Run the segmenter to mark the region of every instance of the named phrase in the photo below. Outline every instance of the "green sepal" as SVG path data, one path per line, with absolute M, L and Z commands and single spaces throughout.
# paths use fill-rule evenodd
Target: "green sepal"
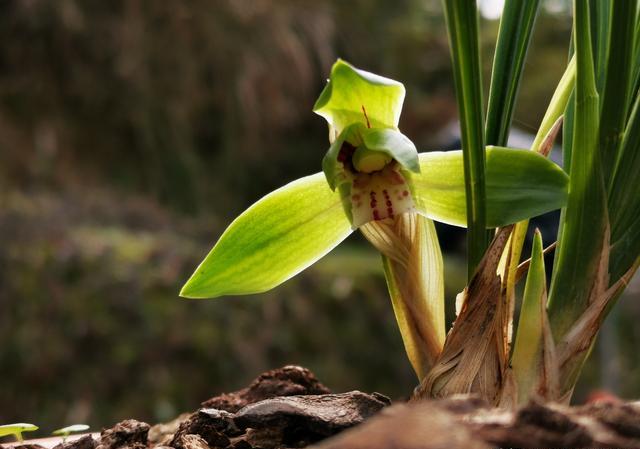
M 332 68 L 329 80 L 314 106 L 313 111 L 327 120 L 332 136 L 338 136 L 344 128 L 354 123 L 360 123 L 373 128 L 397 128 L 405 95 L 405 89 L 402 83 L 365 71 L 357 69 L 339 58 Z
M 487 228 L 504 226 L 563 207 L 567 202 L 568 176 L 560 167 L 538 153 L 501 147 L 487 147 L 486 160 L 486 196 Z M 421 170 L 420 174 L 406 173 L 418 212 L 430 218 L 444 223 L 466 227 L 466 216 L 465 190 L 462 151 L 420 153 L 419 157 Z
M 306 268 L 331 250 L 352 232 L 350 220 L 344 210 L 340 192 L 333 192 L 328 186 L 322 172 L 294 181 L 262 198 L 235 219 L 181 290 L 180 295 L 189 298 L 210 298 L 225 295 L 237 295 L 264 292 L 280 284 Z

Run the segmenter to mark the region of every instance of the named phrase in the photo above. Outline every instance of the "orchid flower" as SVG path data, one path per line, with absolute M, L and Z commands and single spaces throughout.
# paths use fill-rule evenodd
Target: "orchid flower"
M 206 298 L 264 292 L 275 287 L 303 270 L 328 253 L 356 229 L 360 229 L 381 253 L 393 306 L 409 358 L 418 376 L 422 377 L 442 347 L 445 333 L 442 258 L 432 219 L 457 226 L 466 226 L 466 209 L 462 151 L 418 153 L 416 146 L 397 128 L 406 91 L 401 83 L 356 68 L 339 59 L 333 66 L 330 77 L 313 110 L 329 123 L 330 147 L 322 163 L 323 172 L 296 180 L 263 197 L 233 221 L 182 289 L 180 295 L 189 298 Z M 499 147 L 487 147 L 486 159 L 487 226 L 492 228 L 506 225 L 562 207 L 566 203 L 568 178 L 561 168 L 538 153 Z

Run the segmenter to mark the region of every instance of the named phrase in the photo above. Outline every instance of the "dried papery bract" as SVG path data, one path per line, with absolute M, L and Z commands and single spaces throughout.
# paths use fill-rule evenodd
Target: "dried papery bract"
M 434 366 L 421 383 L 414 393 L 414 399 L 445 397 L 461 393 L 476 393 L 485 399 L 495 404 L 499 403 L 507 362 L 508 348 L 506 335 L 508 324 L 503 313 L 505 294 L 501 279 L 497 273 L 499 261 L 513 226 L 509 226 L 501 229 L 496 235 L 481 262 L 469 285 L 463 293 L 464 297 L 462 308 L 453 327 L 447 336 L 443 349 Z
M 443 346 L 445 329 L 444 318 L 444 288 L 442 274 L 442 258 L 433 222 L 417 213 L 408 212 L 387 220 L 369 222 L 361 227 L 362 234 L 382 253 L 385 272 L 394 311 L 409 359 L 419 379 L 422 379 L 433 365 Z

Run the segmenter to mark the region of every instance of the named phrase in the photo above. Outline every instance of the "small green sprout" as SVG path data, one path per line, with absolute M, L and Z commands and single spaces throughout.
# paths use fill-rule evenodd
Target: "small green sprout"
M 89 428 L 89 426 L 85 424 L 75 424 L 59 429 L 52 432 L 53 435 L 60 436 L 62 437 L 63 442 L 65 442 L 68 436 L 73 433 L 77 433 L 87 431 Z
M 0 437 L 8 435 L 13 435 L 18 441 L 23 442 L 22 432 L 28 432 L 38 430 L 38 426 L 32 424 L 26 423 L 13 423 L 15 424 L 0 425 Z

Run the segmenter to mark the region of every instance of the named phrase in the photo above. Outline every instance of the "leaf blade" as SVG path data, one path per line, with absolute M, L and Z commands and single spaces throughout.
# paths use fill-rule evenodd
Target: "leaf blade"
M 478 14 L 476 2 L 465 0 L 444 0 L 443 2 L 451 51 L 457 103 L 459 113 L 464 164 L 468 230 L 467 235 L 468 269 L 468 278 L 471 278 L 489 243 L 489 236 L 486 230 L 485 154 L 483 102 L 481 68 L 478 33 Z
M 528 49 L 539 6 L 539 0 L 521 1 L 516 0 L 506 2 L 502 13 L 495 53 L 488 102 L 486 125 L 486 143 L 489 145 L 506 146 L 513 115 L 514 107 Z

